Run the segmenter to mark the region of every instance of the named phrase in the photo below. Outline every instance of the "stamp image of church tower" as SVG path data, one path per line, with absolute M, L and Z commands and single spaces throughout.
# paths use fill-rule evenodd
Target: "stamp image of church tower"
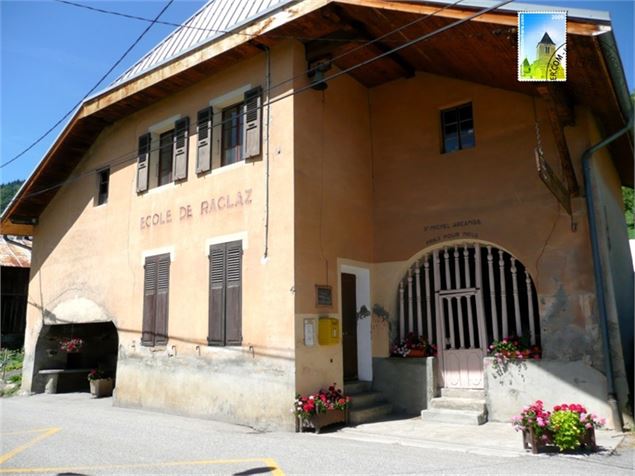
M 523 81 L 566 81 L 566 14 L 562 12 L 519 12 L 519 35 L 518 80 Z
M 555 43 L 552 40 L 546 31 L 537 46 L 537 59 L 540 61 L 548 62 L 551 56 L 554 52 L 556 47 Z

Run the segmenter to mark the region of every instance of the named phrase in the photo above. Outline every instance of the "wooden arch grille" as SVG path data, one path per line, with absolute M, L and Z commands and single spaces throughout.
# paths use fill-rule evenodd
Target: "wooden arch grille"
M 505 251 L 494 246 L 475 243 L 464 243 L 437 249 L 425 255 L 415 262 L 399 285 L 399 335 L 401 340 L 410 333 L 424 338 L 441 349 L 486 349 L 492 342 L 510 336 L 525 337 L 530 345 L 540 345 L 540 332 L 536 290 L 531 277 L 522 263 Z

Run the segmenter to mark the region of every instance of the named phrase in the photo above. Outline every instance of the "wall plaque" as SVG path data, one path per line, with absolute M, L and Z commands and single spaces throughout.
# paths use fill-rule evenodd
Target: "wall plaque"
M 316 306 L 332 306 L 332 287 L 328 285 L 316 285 Z

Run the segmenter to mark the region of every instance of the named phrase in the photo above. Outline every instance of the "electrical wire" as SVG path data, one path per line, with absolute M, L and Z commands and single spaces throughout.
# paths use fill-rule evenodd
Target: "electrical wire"
M 330 61 L 331 63 L 335 61 L 380 41 L 390 36 L 414 25 L 449 8 L 456 6 L 465 0 L 458 0 L 453 3 L 445 5 L 430 13 L 420 17 L 410 22 L 354 48 L 334 57 Z M 6 162 L 0 164 L 1 169 L 13 162 L 30 150 L 42 140 L 75 110 L 97 87 L 105 78 L 123 59 L 123 57 L 100 79 L 100 82 L 96 85 L 56 123 L 39 138 L 19 154 Z M 315 71 L 315 67 L 307 70 L 273 85 L 269 88 L 268 93 L 277 88 Z M 93 7 L 89 7 L 64 0 L 55 0 L 63 3 L 83 7 L 98 11 L 103 11 Z M 157 20 L 148 27 L 137 40 L 133 46 L 133 48 L 154 23 L 159 23 Z M 187 25 L 174 24 L 181 27 L 186 27 Z M 159 19 L 163 11 L 155 18 Z M 123 55 L 127 55 L 127 54 L 132 47 Z M 131 16 L 133 19 L 138 17 Z M 104 9 L 103 12 L 109 12 Z
M 153 22 L 145 28 L 145 29 L 120 57 L 88 92 L 63 116 L 51 127 L 25 149 L 9 160 L 0 165 L 0 169 L 12 163 L 34 147 L 46 137 L 77 109 L 89 95 L 93 93 L 106 78 L 125 58 L 130 52 L 141 40 L 152 27 L 155 23 Z M 168 2 L 161 10 L 155 18 L 157 21 L 161 16 L 173 2 L 175 0 L 169 0 Z
M 166 21 L 157 21 L 154 23 L 163 25 L 176 27 L 180 29 L 189 29 L 197 31 L 209 32 L 225 34 L 233 34 L 245 36 L 249 38 L 255 38 L 261 36 L 260 32 L 255 34 L 250 33 L 236 32 L 229 30 L 201 27 L 197 26 Z M 83 4 L 76 3 L 68 0 L 54 0 L 56 2 L 93 11 L 99 13 L 135 20 L 147 22 L 152 22 L 153 20 L 148 18 L 110 10 L 103 9 Z M 282 39 L 295 39 L 301 41 L 320 41 L 338 42 L 364 41 L 366 40 L 335 39 L 318 38 L 306 37 L 301 37 L 289 35 L 270 35 L 266 35 L 271 38 Z M 192 19 L 199 14 L 202 10 L 193 15 Z
M 480 10 L 469 16 L 458 20 L 433 31 L 417 37 L 399 46 L 340 71 L 324 78 L 323 81 L 326 82 L 394 53 L 408 47 L 437 35 L 462 24 L 472 20 L 484 14 L 495 10 L 505 5 L 513 2 L 515 0 L 504 0 L 496 5 Z M 41 190 L 29 193 L 19 198 L 23 199 L 38 195 L 75 181 L 83 177 L 96 174 L 98 170 L 91 170 L 70 178 Z M 312 84 L 308 84 L 287 94 L 277 97 L 262 104 L 259 108 L 262 111 L 265 107 L 269 107 L 275 103 L 301 93 L 312 88 Z M 117 166 L 136 159 L 137 151 L 131 151 L 118 157 L 116 162 L 111 162 L 101 167 L 100 170 L 108 166 Z M 231 118 L 212 125 L 211 128 L 220 127 L 225 123 L 235 120 L 235 116 Z M 150 150 L 152 151 L 159 150 L 160 146 Z M 247 113 L 243 112 L 238 116 L 243 116 Z

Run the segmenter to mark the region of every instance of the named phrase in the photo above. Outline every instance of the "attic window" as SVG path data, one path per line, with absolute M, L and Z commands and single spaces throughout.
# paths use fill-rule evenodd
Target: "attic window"
M 98 171 L 98 186 L 97 205 L 101 205 L 107 203 L 108 200 L 110 169 L 106 168 Z
M 442 154 L 468 148 L 474 147 L 475 143 L 472 107 L 472 103 L 468 103 L 452 108 L 441 111 L 441 120 L 443 144 Z

